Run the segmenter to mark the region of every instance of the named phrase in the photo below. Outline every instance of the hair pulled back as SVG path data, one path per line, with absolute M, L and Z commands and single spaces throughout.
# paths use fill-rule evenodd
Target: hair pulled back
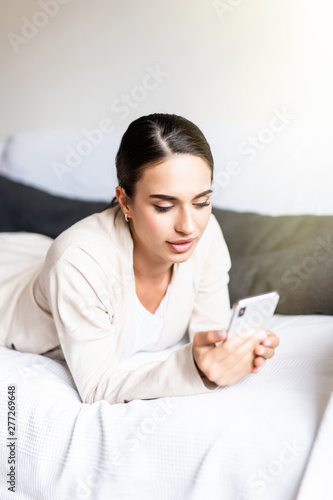
M 154 113 L 136 119 L 129 125 L 122 138 L 116 157 L 116 164 L 118 183 L 126 192 L 129 198 L 134 198 L 136 185 L 143 175 L 146 168 L 160 163 L 175 154 L 188 154 L 200 157 L 207 163 L 211 170 L 211 178 L 213 182 L 213 170 L 214 166 L 212 154 L 208 143 L 200 129 L 192 122 L 178 115 L 162 113 Z M 116 195 L 112 200 L 103 210 L 119 205 Z

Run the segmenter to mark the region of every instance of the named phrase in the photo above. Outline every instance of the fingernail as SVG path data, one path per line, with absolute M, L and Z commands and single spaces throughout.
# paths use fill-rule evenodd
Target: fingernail
M 259 347 L 257 351 L 258 355 L 263 355 L 265 351 L 263 347 Z
M 265 346 L 271 346 L 271 341 L 272 340 L 268 339 L 263 342 Z
M 217 330 L 217 336 L 220 338 L 224 336 L 225 334 L 225 330 L 221 329 L 223 330 Z
M 258 337 L 260 341 L 262 341 L 267 338 L 267 334 L 266 330 L 260 330 L 256 332 L 257 339 Z

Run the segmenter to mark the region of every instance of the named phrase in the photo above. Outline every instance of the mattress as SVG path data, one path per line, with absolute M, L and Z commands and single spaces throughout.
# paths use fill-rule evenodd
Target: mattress
M 13 493 L 8 490 L 5 478 L 9 472 L 8 408 L 7 403 L 8 386 L 16 386 L 16 430 L 15 453 L 16 479 L 15 500 L 83 499 L 104 500 L 116 499 L 173 500 L 177 499 L 270 500 L 323 500 L 333 498 L 333 482 L 330 466 L 333 462 L 333 317 L 320 315 L 296 316 L 274 315 L 270 327 L 281 339 L 274 358 L 266 362 L 257 375 L 249 375 L 233 386 L 219 388 L 201 395 L 132 401 L 126 404 L 109 405 L 105 400 L 90 405 L 82 403 L 66 363 L 37 355 L 0 348 L 0 474 L 0 500 L 13 499 Z M 120 365 L 126 369 L 148 362 L 164 358 L 188 340 L 185 336 L 180 343 L 160 352 L 137 352 Z

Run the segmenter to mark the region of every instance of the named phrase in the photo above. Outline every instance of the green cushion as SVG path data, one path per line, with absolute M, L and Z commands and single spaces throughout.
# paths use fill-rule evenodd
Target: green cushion
M 220 224 L 230 253 L 232 264 L 229 288 L 231 304 L 241 297 L 249 296 L 276 290 L 280 293 L 280 300 L 276 312 L 282 314 L 333 314 L 333 216 L 298 215 L 278 216 L 261 215 L 256 213 L 245 213 L 213 208 L 213 212 Z

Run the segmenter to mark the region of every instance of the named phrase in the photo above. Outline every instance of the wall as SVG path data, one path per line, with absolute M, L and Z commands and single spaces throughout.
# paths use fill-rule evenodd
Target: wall
M 264 121 L 271 116 L 274 108 L 284 106 L 300 119 L 333 117 L 333 89 L 333 37 L 330 25 L 333 11 L 331 0 L 170 0 L 166 1 L 148 0 L 12 0 L 1 3 L 0 30 L 1 43 L 0 110 L 0 135 L 30 131 L 68 130 L 96 126 L 104 117 L 123 127 L 136 117 L 154 111 L 175 112 L 200 123 L 219 121 Z M 157 68 L 161 75 L 147 76 Z

